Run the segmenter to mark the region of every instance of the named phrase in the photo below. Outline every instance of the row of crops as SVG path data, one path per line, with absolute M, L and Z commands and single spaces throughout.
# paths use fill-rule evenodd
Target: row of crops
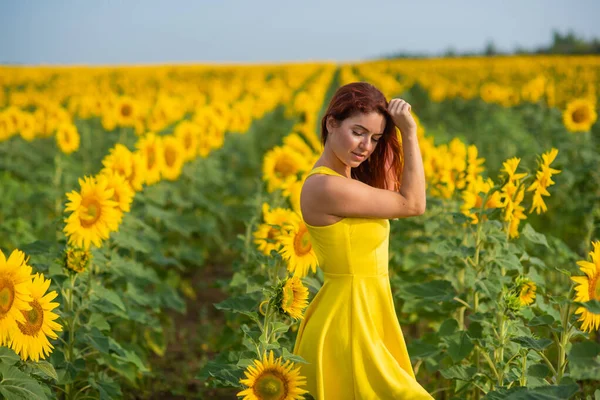
M 390 282 L 417 379 L 436 399 L 581 398 L 600 396 L 600 210 L 600 129 L 597 120 L 597 95 L 600 84 L 600 57 L 490 58 L 381 61 L 348 65 L 308 64 L 248 66 L 172 66 L 101 68 L 50 68 L 4 67 L 0 70 L 0 251 L 0 393 L 7 398 L 130 398 L 156 395 L 204 398 L 305 398 L 302 358 L 291 353 L 303 311 L 324 282 L 298 204 L 303 181 L 322 150 L 319 135 L 320 116 L 335 88 L 353 81 L 370 81 L 389 97 L 402 97 L 413 105 L 428 187 L 428 210 L 422 217 L 393 221 L 390 239 Z M 177 336 L 179 317 L 198 309 L 198 323 L 183 336 Z M 219 301 L 202 295 L 210 288 L 219 290 Z M 171 358 L 176 350 L 186 363 Z

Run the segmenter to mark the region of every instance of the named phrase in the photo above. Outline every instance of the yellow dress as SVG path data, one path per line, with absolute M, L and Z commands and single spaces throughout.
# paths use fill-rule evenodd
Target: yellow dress
M 306 390 L 317 400 L 434 399 L 416 380 L 394 306 L 388 274 L 389 221 L 385 219 L 359 218 L 345 218 L 333 224 L 324 226 L 307 225 L 320 267 L 324 273 L 324 283 L 305 311 L 305 316 L 299 327 L 293 352 L 307 360 L 310 364 L 297 363 L 301 368 L 301 374 L 307 378 Z M 322 165 L 313 169 L 309 174 L 322 174 L 343 176 Z

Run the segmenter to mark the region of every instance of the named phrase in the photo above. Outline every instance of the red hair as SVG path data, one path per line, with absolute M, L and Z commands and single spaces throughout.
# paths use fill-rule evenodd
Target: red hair
M 391 169 L 395 171 L 396 181 L 393 186 L 398 189 L 399 180 L 402 175 L 401 145 L 396 134 L 396 127 L 388 111 L 388 102 L 382 92 L 374 86 L 365 82 L 354 82 L 338 88 L 331 100 L 321 122 L 321 138 L 324 146 L 328 136 L 326 121 L 329 116 L 333 117 L 338 123 L 358 113 L 367 113 L 376 112 L 384 116 L 386 122 L 383 134 L 369 158 L 363 162 L 356 168 L 352 168 L 351 173 L 352 177 L 372 186 L 383 189 L 387 188 L 386 183 L 386 173 L 385 166 L 390 162 L 389 157 L 395 155 L 391 161 Z

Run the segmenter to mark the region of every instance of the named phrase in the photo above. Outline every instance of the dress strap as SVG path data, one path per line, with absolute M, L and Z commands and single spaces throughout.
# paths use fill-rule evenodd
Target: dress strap
M 315 174 L 323 174 L 344 177 L 344 176 L 340 174 L 328 167 L 324 166 L 320 166 L 316 167 L 308 173 L 307 177 L 308 177 Z

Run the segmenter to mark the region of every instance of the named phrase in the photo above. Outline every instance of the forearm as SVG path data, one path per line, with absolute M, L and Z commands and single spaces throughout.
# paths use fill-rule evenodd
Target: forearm
M 402 144 L 404 156 L 404 165 L 402 173 L 402 182 L 399 192 L 415 206 L 415 208 L 424 212 L 426 205 L 426 189 L 424 168 L 417 136 L 416 134 L 407 134 L 402 136 Z

